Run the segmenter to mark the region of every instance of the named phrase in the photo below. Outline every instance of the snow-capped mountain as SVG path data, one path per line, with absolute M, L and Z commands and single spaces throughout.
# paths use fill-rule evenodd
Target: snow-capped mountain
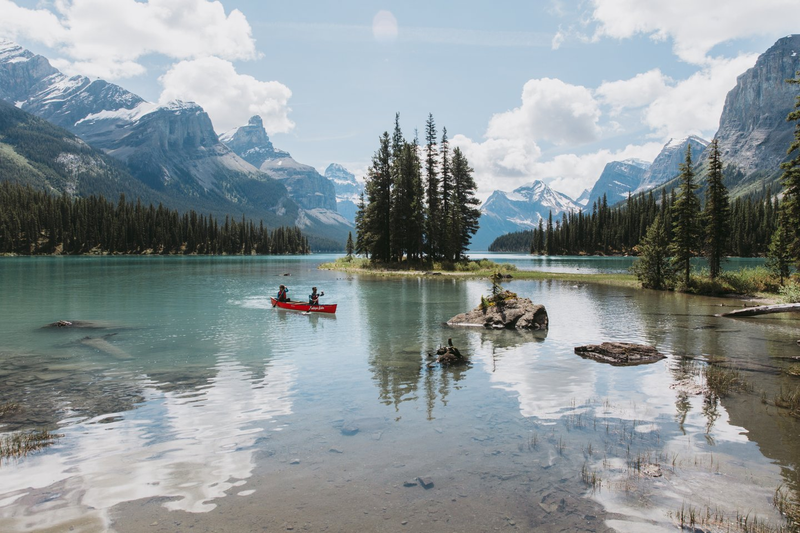
M 336 213 L 336 195 L 333 183 L 321 175 L 313 167 L 296 162 L 287 151 L 275 149 L 267 134 L 260 116 L 250 117 L 248 124 L 234 129 L 221 135 L 219 139 L 241 157 L 270 176 L 281 181 L 287 188 L 291 197 L 305 209 L 323 209 Z
M 684 163 L 687 146 L 691 146 L 692 162 L 700 161 L 703 152 L 709 143 L 705 140 L 696 136 L 690 136 L 687 138 L 678 140 L 670 139 L 664 146 L 659 154 L 645 173 L 639 186 L 635 192 L 640 192 L 652 189 L 666 182 L 680 174 L 679 165 Z
M 584 207 L 588 204 L 591 193 L 590 189 L 586 189 L 573 201 L 578 205 Z
M 102 80 L 92 80 L 83 76 L 68 77 L 53 67 L 46 58 L 36 55 L 12 42 L 0 39 L 0 97 L 23 110 L 40 117 L 77 135 L 86 142 L 123 162 L 134 178 L 171 200 L 168 207 L 189 208 L 222 216 L 239 214 L 262 219 L 269 225 L 298 225 L 310 233 L 344 242 L 349 226 L 344 219 L 335 220 L 335 197 L 332 185 L 309 166 L 319 180 L 328 186 L 327 194 L 304 212 L 289 195 L 286 171 L 261 171 L 219 141 L 209 117 L 201 107 L 191 102 L 174 102 L 164 105 L 150 103 L 121 87 Z M 109 189 L 98 182 L 98 193 L 109 194 Z M 334 210 L 334 215 L 317 211 L 321 206 Z M 293 193 L 315 195 L 317 190 L 298 192 L 296 187 Z M 300 165 L 289 158 L 285 162 Z M 273 174 L 279 174 L 282 179 L 276 180 Z
M 547 219 L 551 212 L 554 220 L 565 212 L 577 211 L 581 207 L 565 195 L 552 189 L 542 181 L 537 180 L 531 183 L 518 188 L 512 192 L 494 191 L 481 207 L 480 228 L 473 238 L 470 249 L 475 250 L 487 250 L 492 241 L 501 235 L 512 232 L 532 229 L 537 227 L 540 219 Z
M 595 202 L 602 199 L 605 194 L 609 206 L 627 198 L 628 194 L 638 189 L 646 172 L 650 168 L 651 163 L 636 159 L 629 159 L 622 161 L 614 161 L 607 164 L 593 187 L 585 206 L 590 209 Z
M 341 165 L 336 163 L 332 163 L 325 169 L 324 176 L 333 183 L 336 193 L 337 211 L 349 221 L 354 224 L 358 204 L 360 200 L 360 196 L 364 191 L 364 184 L 358 181 L 354 175 Z

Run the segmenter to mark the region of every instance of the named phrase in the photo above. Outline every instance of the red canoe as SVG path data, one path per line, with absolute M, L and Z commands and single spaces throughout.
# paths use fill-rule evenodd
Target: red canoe
M 271 302 L 273 307 L 277 306 L 278 308 L 292 310 L 307 312 L 334 313 L 336 312 L 337 304 L 321 304 L 313 305 L 308 303 L 293 301 L 280 302 L 275 297 L 271 297 Z

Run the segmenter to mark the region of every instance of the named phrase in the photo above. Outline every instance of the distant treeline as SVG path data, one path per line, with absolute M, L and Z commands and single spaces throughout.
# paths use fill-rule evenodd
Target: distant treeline
M 226 216 L 224 223 L 219 223 L 215 217 L 200 215 L 191 210 L 183 214 L 163 207 L 128 202 L 122 194 L 116 204 L 102 197 L 72 198 L 65 195 L 54 196 L 33 188 L 9 182 L 0 182 L 0 253 L 12 253 L 25 255 L 109 253 L 120 254 L 204 254 L 213 255 L 294 254 L 310 253 L 308 239 L 295 227 L 280 227 L 270 231 L 260 221 L 257 226 L 251 219 L 237 221 Z
M 663 193 L 657 202 L 652 192 L 630 198 L 625 202 L 609 208 L 605 196 L 593 204 L 590 212 L 580 211 L 563 215 L 554 221 L 552 215 L 546 222 L 540 219 L 539 228 L 507 234 L 499 237 L 490 245 L 489 250 L 496 252 L 520 252 L 550 255 L 602 254 L 607 255 L 636 254 L 636 248 L 657 216 L 663 213 L 666 228 L 672 233 L 672 208 L 676 199 L 676 189 L 670 194 Z M 778 210 L 778 200 L 767 187 L 761 193 L 738 198 L 730 203 L 730 220 L 731 228 L 726 249 L 735 257 L 765 256 L 772 236 L 777 226 Z

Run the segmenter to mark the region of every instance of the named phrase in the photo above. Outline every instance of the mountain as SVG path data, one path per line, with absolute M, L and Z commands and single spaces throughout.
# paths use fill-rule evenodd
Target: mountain
M 502 191 L 494 191 L 481 207 L 480 228 L 473 238 L 470 250 L 487 250 L 492 241 L 500 235 L 512 232 L 530 229 L 537 227 L 540 219 L 547 219 L 551 212 L 555 221 L 563 212 L 576 211 L 581 208 L 567 196 L 552 189 L 541 181 L 537 180 L 531 183 L 518 188 L 510 193 Z
M 635 192 L 643 192 L 654 188 L 672 179 L 680 174 L 679 165 L 685 162 L 685 158 L 687 146 L 691 146 L 692 162 L 700 161 L 708 142 L 696 136 L 691 136 L 681 140 L 670 139 L 644 174 L 640 184 Z
M 774 184 L 781 173 L 780 163 L 787 159 L 787 151 L 793 138 L 795 124 L 786 121 L 786 117 L 794 107 L 799 91 L 796 85 L 788 84 L 785 80 L 793 78 L 800 69 L 800 35 L 792 35 L 780 39 L 756 60 L 755 65 L 737 78 L 737 84 L 727 95 L 716 136 L 725 170 L 726 184 L 734 195 L 760 189 L 765 182 Z
M 300 209 L 289 197 L 285 187 L 240 158 L 218 140 L 208 116 L 197 104 L 177 102 L 162 106 L 152 104 L 116 85 L 82 76 L 68 77 L 52 67 L 46 59 L 7 41 L 0 41 L 0 98 L 13 103 L 22 110 L 40 117 L 75 134 L 90 145 L 124 163 L 131 176 L 164 198 L 167 205 L 183 209 L 187 207 L 221 216 L 242 214 L 263 219 L 270 225 L 291 225 L 303 219 Z
M 337 211 L 350 222 L 354 224 L 358 204 L 360 200 L 360 196 L 364 191 L 364 184 L 358 181 L 355 176 L 340 164 L 332 163 L 325 170 L 324 175 L 334 186 L 336 195 Z
M 102 195 L 112 201 L 116 201 L 120 194 L 125 194 L 129 199 L 140 198 L 145 203 L 157 203 L 165 201 L 165 196 L 148 188 L 131 176 L 123 164 L 90 146 L 73 134 L 40 118 L 22 110 L 0 99 L 0 179 L 28 185 L 52 193 L 76 196 Z
M 584 207 L 588 205 L 591 192 L 589 189 L 585 189 L 574 201 L 577 205 Z
M 296 162 L 288 152 L 275 149 L 268 136 L 260 116 L 253 116 L 246 125 L 237 128 L 221 135 L 219 139 L 241 157 L 263 172 L 283 182 L 293 199 L 306 209 L 326 209 L 336 213 L 336 196 L 334 185 L 326 178 L 322 176 L 313 167 Z
M 650 167 L 650 163 L 635 158 L 622 161 L 614 161 L 607 164 L 591 191 L 587 202 L 583 205 L 590 209 L 593 204 L 605 195 L 609 206 L 627 198 L 628 194 L 636 190 L 640 185 L 645 174 Z

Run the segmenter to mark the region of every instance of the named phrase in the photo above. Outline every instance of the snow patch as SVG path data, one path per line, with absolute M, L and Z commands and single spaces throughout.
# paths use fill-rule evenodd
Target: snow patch
M 144 116 L 157 110 L 159 106 L 148 102 L 144 102 L 132 109 L 122 108 L 115 110 L 106 110 L 88 115 L 75 123 L 76 126 L 84 121 L 88 122 L 100 120 L 119 120 L 127 122 L 135 122 L 139 120 Z

